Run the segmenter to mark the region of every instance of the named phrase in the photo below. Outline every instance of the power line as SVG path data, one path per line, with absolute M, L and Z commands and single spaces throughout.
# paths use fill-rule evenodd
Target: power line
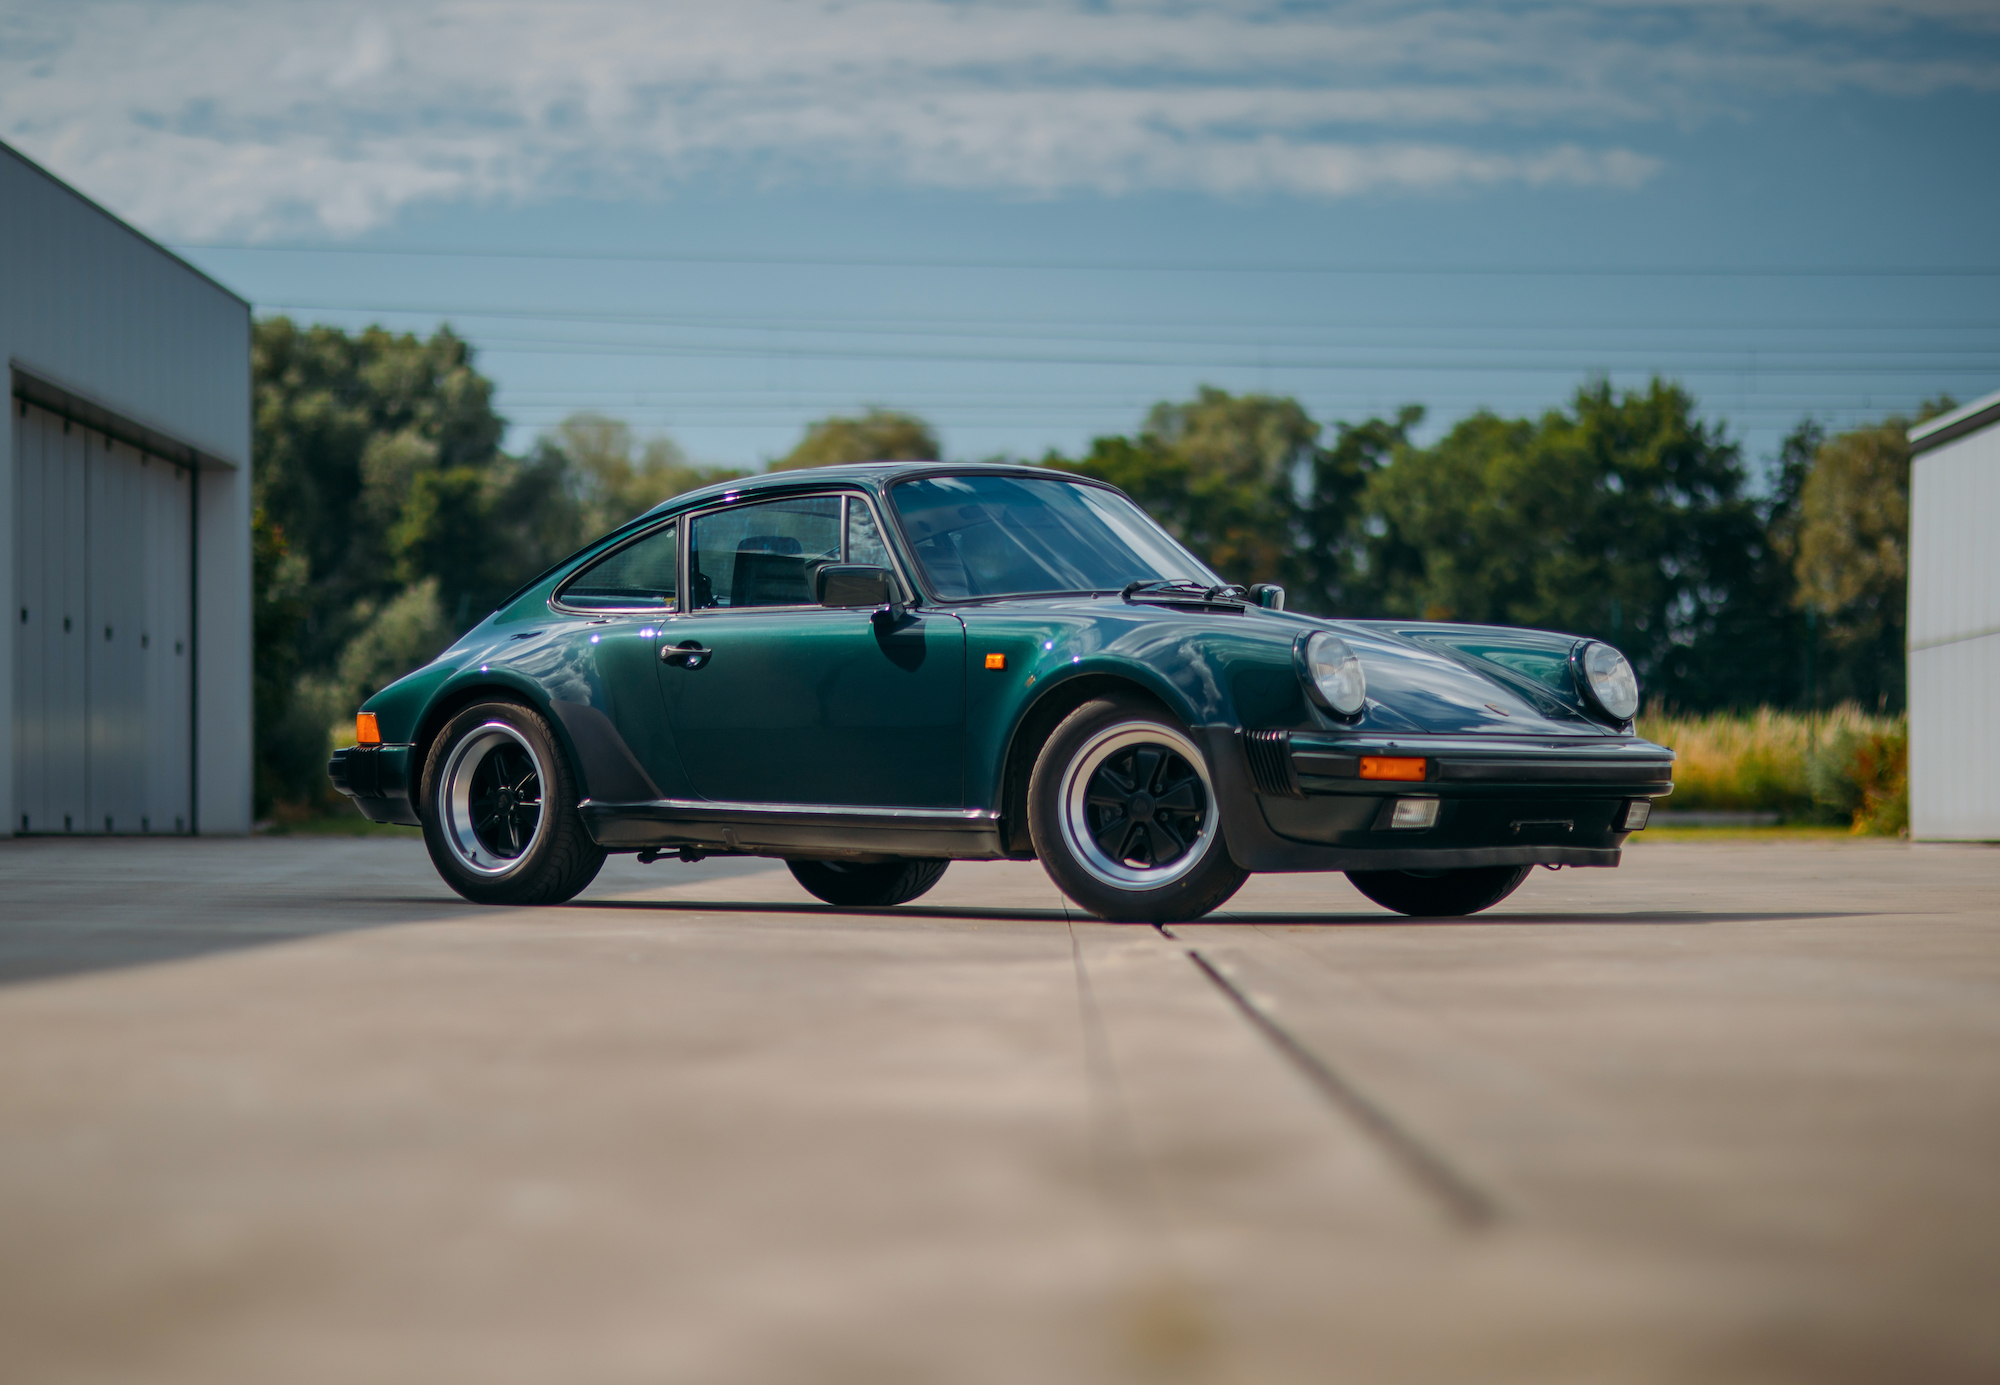
M 895 351 L 879 349 L 778 347 L 729 344 L 615 343 L 490 337 L 476 346 L 487 355 L 565 355 L 684 358 L 705 357 L 1087 366 L 1125 368 L 1289 370 L 1339 370 L 1365 372 L 1589 373 L 1608 366 L 1601 358 L 1528 363 L 1519 361 L 1407 361 L 1249 358 L 1233 359 L 1185 359 L 956 351 Z M 1704 367 L 1717 372 L 1781 375 L 1935 375 L 1951 371 L 1968 373 L 2000 367 L 2000 357 L 1982 352 L 1995 360 L 1915 366 L 1790 365 L 1781 361 L 1731 359 Z M 1665 356 L 1627 364 L 1626 369 L 1673 371 Z
M 318 311 L 647 325 L 732 327 L 744 330 L 786 329 L 859 331 L 864 326 L 898 324 L 918 335 L 927 324 L 1016 327 L 1251 328 L 1286 331 L 1328 329 L 1324 321 L 1292 323 L 1250 318 L 1119 318 L 1059 319 L 1026 317 L 988 318 L 959 314 L 932 316 L 847 314 L 836 317 L 752 317 L 725 315 L 573 311 L 460 304 L 430 305 L 347 303 L 258 302 L 259 310 Z M 1645 323 L 1625 319 L 1615 322 L 1357 323 L 1340 330 L 1545 332 L 1560 331 L 1639 330 L 1679 332 L 1804 331 L 1913 331 L 2000 332 L 2000 322 L 1961 323 L 1860 321 L 1796 321 L 1747 324 L 1719 323 L 1711 319 L 1696 323 Z
M 1855 265 L 1810 267 L 1767 265 L 1672 266 L 1486 265 L 1415 265 L 1390 262 L 1340 264 L 1303 261 L 1182 261 L 810 255 L 699 251 L 620 252 L 608 251 L 561 251 L 313 245 L 259 245 L 224 242 L 181 242 L 168 246 L 177 252 L 219 251 L 245 253 L 338 255 L 395 258 L 772 266 L 1118 273 L 1297 274 L 1344 276 L 1546 278 L 1753 278 L 1778 279 L 1861 278 L 2000 278 L 2000 266 Z
M 1240 338 L 1184 335 L 1164 338 L 1159 330 L 1145 336 L 1129 336 L 1107 331 L 976 331 L 832 321 L 829 325 L 808 325 L 812 320 L 756 323 L 719 319 L 515 312 L 466 312 L 463 317 L 608 326 L 624 325 L 805 336 L 895 337 L 940 340 L 1052 341 L 1122 345 L 1166 345 L 1309 348 L 1314 347 L 1411 351 L 1428 349 L 1424 342 Z M 1872 357 L 1901 355 L 1933 357 L 1976 353 L 1982 357 L 2000 356 L 2000 346 L 1908 346 L 1828 347 L 1759 344 L 1722 347 L 1674 346 L 1676 353 L 1742 358 L 1759 353 Z M 622 345 L 626 342 L 562 336 L 516 334 L 488 341 L 542 341 L 559 344 Z M 1464 346 L 1463 335 L 1477 330 L 1498 333 L 1534 330 L 1497 326 L 1447 329 L 1460 339 L 1452 344 Z M 1592 342 L 1592 349 L 1622 353 L 1656 351 L 1655 345 L 1621 346 Z M 767 355 L 777 348 L 769 341 L 741 345 Z M 1507 348 L 1516 351 L 1571 349 L 1522 345 Z M 1303 325 L 1274 330 L 1296 332 L 1310 330 Z M 642 341 L 630 342 L 637 347 L 665 344 Z M 1350 331 L 1396 330 L 1374 327 Z M 466 336 L 477 347 L 482 342 Z

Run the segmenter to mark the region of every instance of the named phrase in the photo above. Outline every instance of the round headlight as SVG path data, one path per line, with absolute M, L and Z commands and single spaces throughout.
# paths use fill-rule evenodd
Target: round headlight
M 1636 675 L 1630 664 L 1620 652 L 1606 644 L 1592 642 L 1584 647 L 1581 663 L 1586 689 L 1601 710 L 1616 721 L 1631 720 L 1639 706 L 1639 690 Z
M 1337 713 L 1350 716 L 1359 712 L 1365 703 L 1366 683 L 1361 662 L 1351 648 L 1340 637 L 1324 632 L 1317 632 L 1310 637 L 1306 646 L 1306 659 L 1309 676 L 1321 699 Z

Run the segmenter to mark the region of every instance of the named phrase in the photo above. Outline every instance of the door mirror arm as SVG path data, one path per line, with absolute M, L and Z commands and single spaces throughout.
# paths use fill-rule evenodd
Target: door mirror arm
M 871 619 L 878 631 L 885 632 L 892 631 L 902 625 L 908 617 L 906 607 L 892 592 L 888 600 L 872 612 Z

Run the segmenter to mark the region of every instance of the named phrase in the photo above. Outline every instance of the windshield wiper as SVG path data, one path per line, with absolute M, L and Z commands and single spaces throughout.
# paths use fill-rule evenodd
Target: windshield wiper
M 1247 605 L 1250 593 L 1244 587 L 1234 584 L 1207 585 L 1190 579 L 1158 579 L 1131 582 L 1122 589 L 1121 598 L 1128 603 L 1133 603 L 1135 597 L 1150 597 L 1157 600 L 1190 600 L 1203 604 Z

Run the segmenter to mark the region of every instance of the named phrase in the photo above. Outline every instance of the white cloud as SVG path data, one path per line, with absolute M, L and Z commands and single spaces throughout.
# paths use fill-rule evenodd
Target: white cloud
M 426 199 L 532 199 L 562 192 L 656 195 L 692 173 L 721 167 L 771 178 L 871 178 L 1028 194 L 1159 189 L 1322 196 L 1505 183 L 1633 186 L 1658 166 L 1636 143 L 1652 123 L 1708 118 L 1758 97 L 1855 89 L 1904 95 L 1995 86 L 2000 18 L 1981 0 L 1521 4 L 1493 10 L 1441 4 L 1355 4 L 1324 9 L 1213 3 L 946 3 L 942 0 L 570 0 L 405 0 L 395 3 L 73 0 L 0 12 L 0 135 L 155 232 L 181 238 L 361 232 Z

